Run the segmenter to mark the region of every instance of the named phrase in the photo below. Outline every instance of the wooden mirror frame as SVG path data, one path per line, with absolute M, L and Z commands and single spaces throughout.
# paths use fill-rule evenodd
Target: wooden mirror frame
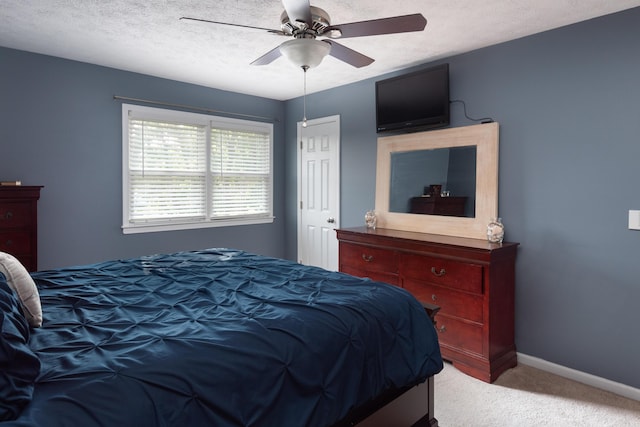
M 377 217 L 377 227 L 407 231 L 481 239 L 486 239 L 487 226 L 491 220 L 498 217 L 498 176 L 499 126 L 497 122 L 492 123 L 383 137 L 378 138 L 375 208 Z M 474 218 L 389 212 L 389 202 L 391 153 L 463 146 L 477 146 L 476 169 L 476 205 Z

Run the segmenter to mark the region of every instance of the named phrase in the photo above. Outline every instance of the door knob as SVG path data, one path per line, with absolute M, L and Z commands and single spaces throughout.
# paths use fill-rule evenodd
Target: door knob
M 335 219 L 333 217 L 329 217 L 327 220 L 328 223 L 335 223 Z

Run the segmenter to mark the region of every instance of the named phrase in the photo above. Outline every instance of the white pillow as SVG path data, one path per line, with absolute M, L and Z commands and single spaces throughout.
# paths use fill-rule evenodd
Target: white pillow
M 0 273 L 3 273 L 9 286 L 17 295 L 22 307 L 24 315 L 31 326 L 39 328 L 42 324 L 43 318 L 41 304 L 39 294 L 35 283 L 30 275 L 23 265 L 13 256 L 7 253 L 0 252 Z

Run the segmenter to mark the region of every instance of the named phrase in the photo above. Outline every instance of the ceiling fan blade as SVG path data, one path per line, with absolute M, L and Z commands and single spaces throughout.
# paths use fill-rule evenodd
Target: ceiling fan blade
M 278 46 L 260 57 L 252 62 L 251 61 L 251 65 L 265 65 L 269 64 L 280 57 L 281 56 L 281 52 L 279 46 Z
M 291 23 L 298 22 L 302 22 L 306 23 L 309 28 L 312 24 L 312 18 L 310 4 L 309 0 L 282 0 L 282 3 Z
M 336 42 L 332 40 L 322 40 L 322 41 L 331 45 L 330 55 L 355 67 L 359 68 L 370 65 L 375 60 L 371 58 Z
M 238 27 L 253 29 L 262 30 L 275 34 L 282 35 L 286 35 L 281 30 L 277 30 L 266 28 L 252 26 L 246 25 L 236 24 L 209 20 L 196 18 L 186 17 L 181 17 L 180 20 L 188 20 L 223 25 Z
M 389 34 L 418 31 L 422 31 L 426 26 L 427 21 L 421 13 L 365 21 L 335 25 L 329 26 L 322 33 L 329 33 L 334 30 L 337 30 L 342 34 L 334 38 L 341 38 L 356 37 Z

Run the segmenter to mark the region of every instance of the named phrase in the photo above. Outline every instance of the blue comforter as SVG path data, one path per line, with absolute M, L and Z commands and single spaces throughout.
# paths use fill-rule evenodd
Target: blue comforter
M 33 273 L 41 295 L 44 315 L 44 327 L 31 331 L 30 345 L 42 364 L 35 386 L 32 400 L 17 420 L 0 424 L 5 426 L 287 426 L 329 426 L 344 418 L 350 410 L 391 389 L 418 384 L 443 369 L 435 330 L 420 304 L 401 288 L 294 263 L 232 250 L 216 249 L 106 262 L 94 265 Z

